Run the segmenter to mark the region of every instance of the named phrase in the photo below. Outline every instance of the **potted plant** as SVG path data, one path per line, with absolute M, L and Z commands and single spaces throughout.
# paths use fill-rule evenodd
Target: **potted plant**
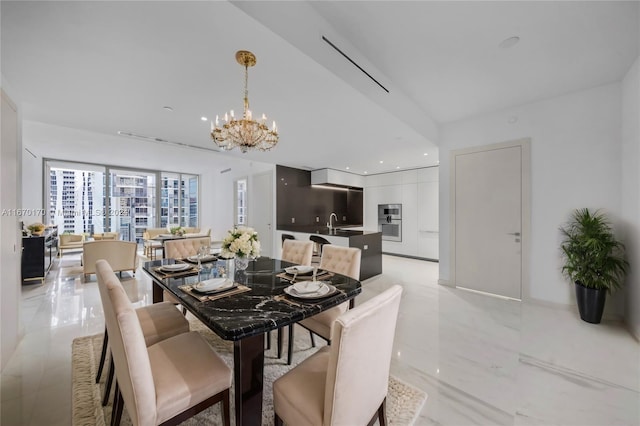
M 34 235 L 39 236 L 43 234 L 45 229 L 45 225 L 41 223 L 34 223 L 29 225 L 28 225 L 27 229 L 30 231 L 31 235 Z
M 562 269 L 563 274 L 575 284 L 576 297 L 581 319 L 590 323 L 600 323 L 604 307 L 607 292 L 620 288 L 629 266 L 624 257 L 624 245 L 615 238 L 609 222 L 605 215 L 599 211 L 592 213 L 586 208 L 575 210 L 569 223 L 561 229 L 564 239 L 561 245 L 564 261 Z
M 170 227 L 170 231 L 172 235 L 180 236 L 184 236 L 185 232 L 185 229 L 180 226 Z

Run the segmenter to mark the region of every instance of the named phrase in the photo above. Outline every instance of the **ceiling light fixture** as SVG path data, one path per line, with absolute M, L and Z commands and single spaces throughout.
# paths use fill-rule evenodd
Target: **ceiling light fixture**
M 248 51 L 240 51 L 236 52 L 236 61 L 241 65 L 245 67 L 245 78 L 244 109 L 242 119 L 236 119 L 232 109 L 229 114 L 225 112 L 224 118 L 224 122 L 220 127 L 218 115 L 216 116 L 215 123 L 211 121 L 211 136 L 215 143 L 221 148 L 225 150 L 230 150 L 237 147 L 244 153 L 251 149 L 256 149 L 262 151 L 270 150 L 278 143 L 278 133 L 275 120 L 270 130 L 266 124 L 266 115 L 263 114 L 261 120 L 257 121 L 253 119 L 251 110 L 249 109 L 248 88 L 248 67 L 256 66 L 256 58 L 254 54 Z
M 202 121 L 206 121 L 209 119 L 207 117 L 203 116 L 201 118 Z
M 512 47 L 515 45 L 520 41 L 520 37 L 516 36 L 512 36 L 502 41 L 499 45 L 500 49 L 501 48 L 507 49 Z

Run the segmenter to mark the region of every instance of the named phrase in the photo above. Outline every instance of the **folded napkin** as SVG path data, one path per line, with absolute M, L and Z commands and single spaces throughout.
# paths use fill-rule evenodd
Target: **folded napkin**
M 302 295 L 305 294 L 309 294 L 318 292 L 324 284 L 324 282 L 318 281 L 301 281 L 293 284 L 293 288 L 297 293 Z

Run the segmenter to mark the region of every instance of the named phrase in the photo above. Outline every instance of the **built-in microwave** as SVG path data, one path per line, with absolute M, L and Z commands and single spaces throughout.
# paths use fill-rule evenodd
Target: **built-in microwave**
M 378 216 L 379 220 L 388 218 L 392 220 L 402 220 L 402 204 L 378 204 Z

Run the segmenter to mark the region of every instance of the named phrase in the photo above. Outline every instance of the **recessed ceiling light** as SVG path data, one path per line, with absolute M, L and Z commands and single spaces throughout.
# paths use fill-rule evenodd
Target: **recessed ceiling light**
M 201 118 L 202 121 L 206 121 L 209 119 L 207 117 L 203 116 Z
M 425 153 L 422 155 L 427 156 L 428 156 L 428 153 Z
M 500 48 L 504 48 L 505 49 L 510 48 L 517 44 L 520 40 L 520 37 L 516 36 L 512 36 L 502 41 L 499 45 Z
M 396 166 L 396 169 L 400 169 L 400 166 Z
M 348 166 L 344 169 L 348 170 L 351 168 Z
M 366 174 L 369 172 L 365 171 L 362 173 Z
M 173 111 L 173 108 L 169 106 L 164 106 L 163 109 L 164 109 L 171 112 Z
M 380 160 L 379 163 L 382 164 L 383 164 L 383 160 Z

